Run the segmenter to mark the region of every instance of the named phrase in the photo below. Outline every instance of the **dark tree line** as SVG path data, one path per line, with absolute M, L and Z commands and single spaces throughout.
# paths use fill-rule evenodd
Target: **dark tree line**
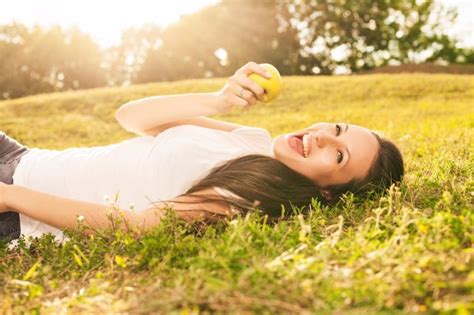
M 106 86 L 117 86 L 156 81 L 166 81 L 193 78 L 228 76 L 249 60 L 272 63 L 285 75 L 298 74 L 317 74 L 354 73 L 389 64 L 400 64 L 424 62 L 438 62 L 464 64 L 472 64 L 474 60 L 474 50 L 459 48 L 455 40 L 443 33 L 440 23 L 454 23 L 457 12 L 435 5 L 434 0 L 337 0 L 327 1 L 305 0 L 223 0 L 217 4 L 183 17 L 176 23 L 164 28 L 150 23 L 123 31 L 121 44 L 102 50 L 89 36 L 76 28 L 64 29 L 57 27 L 46 29 L 37 26 L 32 28 L 18 24 L 0 25 L 0 99 L 14 98 L 31 94 Z

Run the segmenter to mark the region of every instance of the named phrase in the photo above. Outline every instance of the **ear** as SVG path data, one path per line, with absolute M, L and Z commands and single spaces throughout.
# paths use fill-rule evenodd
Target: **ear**
M 320 191 L 322 195 L 326 200 L 330 200 L 332 199 L 332 195 L 330 191 L 325 189 L 321 189 Z

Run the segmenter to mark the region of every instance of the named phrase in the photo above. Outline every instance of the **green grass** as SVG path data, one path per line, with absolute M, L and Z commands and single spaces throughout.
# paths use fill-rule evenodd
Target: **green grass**
M 182 313 L 305 313 L 386 314 L 435 312 L 465 314 L 474 311 L 474 214 L 473 210 L 474 190 L 473 168 L 474 80 L 472 76 L 415 74 L 336 77 L 285 77 L 283 97 L 268 105 L 263 104 L 247 111 L 237 111 L 213 118 L 267 128 L 273 136 L 299 129 L 318 121 L 345 121 L 381 131 L 400 146 L 406 161 L 406 179 L 400 190 L 393 190 L 385 197 L 358 202 L 348 195 L 339 206 L 328 208 L 313 202 L 311 214 L 272 226 L 266 225 L 255 215 L 205 229 L 184 225 L 171 216 L 160 226 L 143 235 L 110 230 L 90 239 L 73 232 L 70 242 L 60 246 L 48 235 L 12 250 L 0 245 L 0 313 L 38 312 L 43 313 L 85 312 Z M 114 121 L 114 112 L 122 103 L 141 97 L 158 94 L 213 91 L 221 87 L 225 79 L 186 81 L 33 96 L 0 103 L 0 129 L 30 147 L 60 149 L 76 146 L 105 145 L 133 137 Z

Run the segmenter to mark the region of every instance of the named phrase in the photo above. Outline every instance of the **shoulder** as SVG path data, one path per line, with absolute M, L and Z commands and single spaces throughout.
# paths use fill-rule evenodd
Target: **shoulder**
M 266 129 L 259 127 L 247 126 L 243 126 L 241 127 L 236 129 L 232 131 L 232 133 L 237 134 L 253 136 L 266 138 L 267 139 L 272 139 L 270 132 Z

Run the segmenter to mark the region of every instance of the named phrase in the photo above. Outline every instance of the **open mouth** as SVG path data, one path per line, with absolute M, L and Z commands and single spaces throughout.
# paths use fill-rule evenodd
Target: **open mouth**
M 290 147 L 303 157 L 305 157 L 303 142 L 303 134 L 299 135 L 289 135 L 287 138 L 288 143 Z

